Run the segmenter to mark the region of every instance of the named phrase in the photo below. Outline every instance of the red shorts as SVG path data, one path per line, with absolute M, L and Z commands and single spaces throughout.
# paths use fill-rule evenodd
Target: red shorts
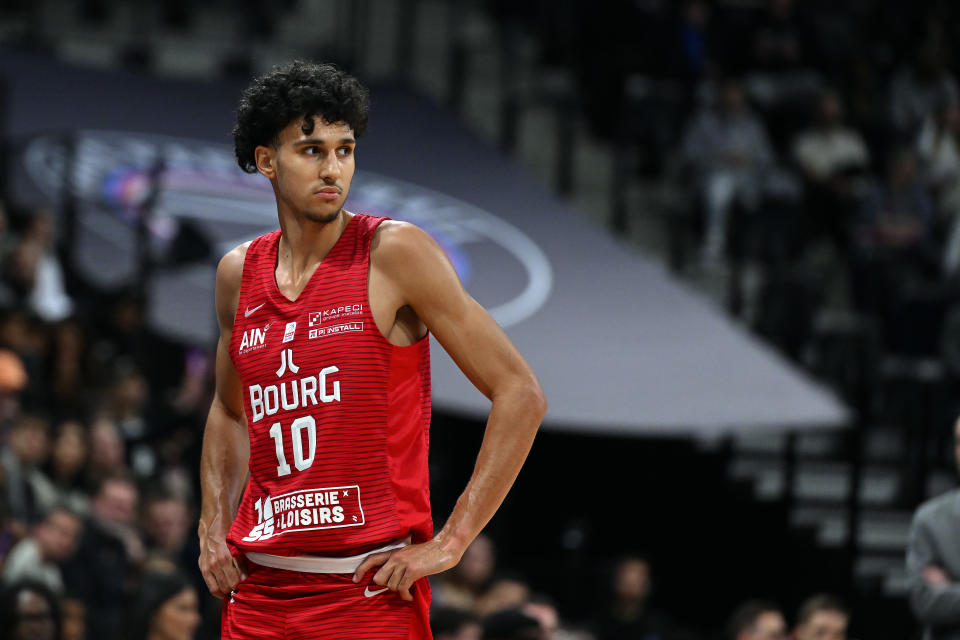
M 419 579 L 410 590 L 415 600 L 406 602 L 397 592 L 385 590 L 371 581 L 377 569 L 369 570 L 360 583 L 353 583 L 351 574 L 318 574 L 271 568 L 245 562 L 244 567 L 249 576 L 224 601 L 221 622 L 221 640 L 300 640 L 341 640 L 351 638 L 375 640 L 433 640 L 429 624 L 430 586 L 426 578 Z

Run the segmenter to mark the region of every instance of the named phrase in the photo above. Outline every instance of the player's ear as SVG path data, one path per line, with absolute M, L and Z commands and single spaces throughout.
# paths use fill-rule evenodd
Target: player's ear
M 276 149 L 271 145 L 259 145 L 254 149 L 254 154 L 257 170 L 268 179 L 272 179 L 276 177 Z

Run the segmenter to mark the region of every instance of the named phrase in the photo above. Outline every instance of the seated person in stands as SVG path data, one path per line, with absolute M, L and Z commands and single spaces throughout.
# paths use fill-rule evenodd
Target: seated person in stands
M 834 596 L 827 594 L 818 594 L 807 599 L 802 605 L 798 613 L 796 624 L 793 634 L 794 640 L 846 640 L 850 614 L 844 604 Z
M 919 282 L 935 281 L 940 275 L 940 252 L 934 240 L 931 202 L 917 174 L 916 160 L 913 150 L 908 147 L 899 147 L 889 154 L 886 180 L 871 187 L 864 200 L 855 234 L 856 244 L 852 253 L 852 294 L 858 309 L 878 314 L 881 318 L 889 319 L 902 300 L 904 292 Z
M 805 178 L 807 210 L 812 236 L 816 237 L 822 234 L 828 235 L 840 253 L 844 253 L 849 244 L 850 212 L 855 211 L 864 186 L 863 174 L 867 169 L 870 161 L 868 149 L 860 134 L 843 123 L 843 109 L 840 97 L 835 91 L 829 90 L 822 93 L 817 102 L 814 125 L 797 136 L 793 145 L 794 159 Z
M 702 256 L 705 262 L 712 262 L 722 257 L 726 243 L 726 229 L 728 214 L 735 203 L 749 210 L 755 209 L 759 201 L 763 170 L 773 163 L 773 154 L 763 124 L 751 111 L 747 105 L 743 89 L 738 80 L 728 79 L 723 83 L 719 108 L 704 109 L 695 116 L 685 132 L 682 147 L 684 158 L 695 174 L 695 181 L 706 211 L 706 230 Z
M 783 615 L 777 606 L 772 603 L 760 600 L 751 600 L 741 605 L 733 614 L 728 625 L 726 640 L 787 640 L 787 626 Z

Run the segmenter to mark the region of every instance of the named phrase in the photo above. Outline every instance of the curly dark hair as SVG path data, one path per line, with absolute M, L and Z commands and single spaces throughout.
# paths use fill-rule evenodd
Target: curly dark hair
M 332 64 L 316 64 L 297 60 L 274 68 L 269 72 L 257 78 L 243 93 L 237 109 L 237 120 L 233 132 L 236 159 L 241 169 L 248 173 L 256 173 L 255 148 L 260 145 L 277 144 L 280 131 L 297 119 L 303 119 L 303 132 L 308 135 L 313 131 L 314 117 L 319 116 L 328 123 L 346 122 L 357 138 L 363 134 L 368 123 L 369 91 L 356 79 Z

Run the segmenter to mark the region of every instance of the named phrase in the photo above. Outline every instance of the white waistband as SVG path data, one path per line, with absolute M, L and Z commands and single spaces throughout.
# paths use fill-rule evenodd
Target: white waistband
M 408 539 L 366 552 L 358 555 L 346 557 L 288 556 L 280 556 L 256 552 L 246 552 L 246 556 L 250 561 L 263 566 L 280 569 L 311 573 L 319 573 L 342 574 L 353 573 L 360 565 L 366 557 L 372 554 L 404 547 L 410 543 L 409 537 Z

